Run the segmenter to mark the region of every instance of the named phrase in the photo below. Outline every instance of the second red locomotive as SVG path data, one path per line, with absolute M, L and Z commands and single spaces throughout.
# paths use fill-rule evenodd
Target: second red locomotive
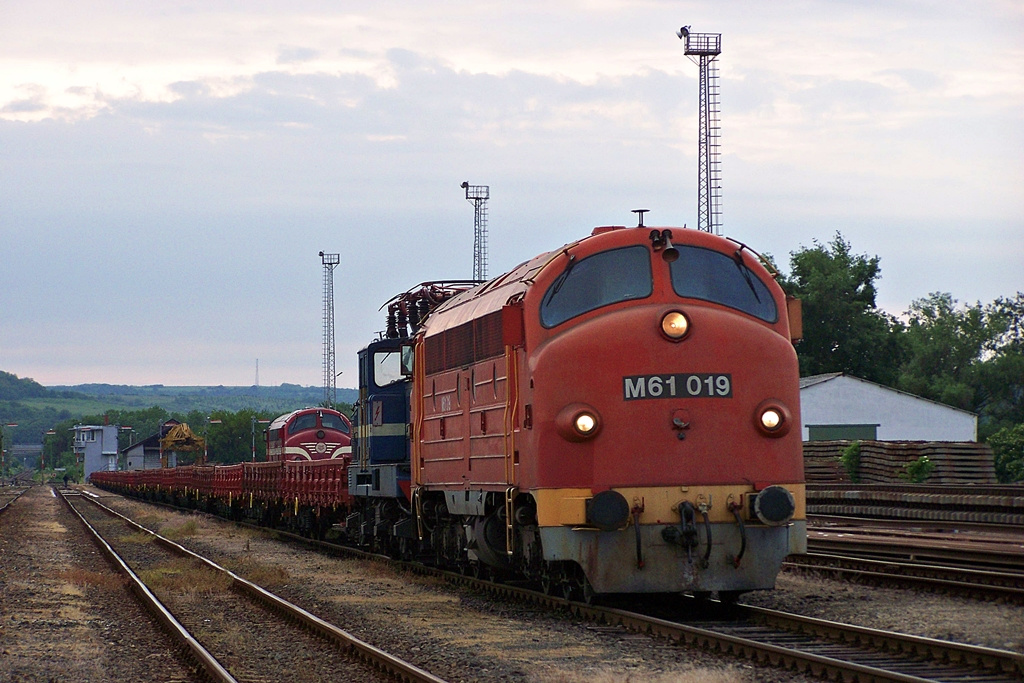
M 351 425 L 348 418 L 337 410 L 326 408 L 305 408 L 277 417 L 269 426 L 265 432 L 267 461 L 338 459 L 351 454 Z

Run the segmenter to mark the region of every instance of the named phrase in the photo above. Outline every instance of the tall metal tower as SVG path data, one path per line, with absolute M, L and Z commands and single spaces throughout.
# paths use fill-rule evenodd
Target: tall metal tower
M 721 223 L 721 179 L 720 156 L 721 149 L 720 132 L 720 94 L 716 59 L 721 51 L 721 34 L 691 34 L 688 26 L 683 26 L 676 35 L 684 41 L 685 54 L 699 67 L 699 139 L 698 162 L 698 229 L 720 235 Z
M 483 281 L 487 279 L 487 201 L 489 197 L 489 185 L 471 185 L 467 182 L 462 182 L 461 187 L 465 189 L 466 199 L 473 203 L 475 208 L 474 227 L 473 280 Z
M 335 339 L 333 280 L 333 270 L 340 262 L 340 254 L 325 254 L 322 250 L 319 254 L 322 260 L 323 270 L 323 371 L 324 403 L 327 407 L 334 407 L 337 401 Z

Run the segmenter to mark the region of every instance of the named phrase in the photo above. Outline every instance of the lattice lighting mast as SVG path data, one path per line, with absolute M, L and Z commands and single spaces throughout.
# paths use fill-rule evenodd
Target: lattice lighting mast
M 318 255 L 322 258 L 323 270 L 323 371 L 324 405 L 328 407 L 335 407 L 337 400 L 334 307 L 333 282 L 333 271 L 340 262 L 340 254 L 328 254 L 321 251 Z
M 720 128 L 720 95 L 716 57 L 721 53 L 721 34 L 700 34 L 690 33 L 689 26 L 683 26 L 676 35 L 684 41 L 685 54 L 699 67 L 699 135 L 698 164 L 698 226 L 700 230 L 717 234 L 721 234 L 721 178 L 720 155 L 721 151 Z
M 483 281 L 487 279 L 487 201 L 489 197 L 489 185 L 471 185 L 467 182 L 462 182 L 461 187 L 465 189 L 465 198 L 474 205 L 475 212 L 474 217 L 474 242 L 473 265 L 473 280 Z

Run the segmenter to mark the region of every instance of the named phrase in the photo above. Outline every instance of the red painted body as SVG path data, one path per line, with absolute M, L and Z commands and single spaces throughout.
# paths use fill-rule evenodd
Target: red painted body
M 669 268 L 658 252 L 651 251 L 652 291 L 648 297 L 603 306 L 548 329 L 541 324 L 539 311 L 544 295 L 566 267 L 570 253 L 578 262 L 596 253 L 649 242 L 647 229 L 597 229 L 594 236 L 527 262 L 507 276 L 453 298 L 426 320 L 421 364 L 428 366 L 413 385 L 413 416 L 419 431 L 419 484 L 427 489 L 580 488 L 602 489 L 629 486 L 708 485 L 764 481 L 803 481 L 799 429 L 778 438 L 765 438 L 755 423 L 755 408 L 769 398 L 787 407 L 791 421 L 799 421 L 798 368 L 789 333 L 784 293 L 750 251 L 739 251 L 744 264 L 768 288 L 779 315 L 775 322 L 767 322 L 714 302 L 681 297 L 673 291 Z M 497 330 L 522 337 L 513 351 L 433 373 L 431 337 L 500 316 L 504 307 L 506 321 Z M 677 399 L 624 401 L 624 377 L 673 373 L 730 375 L 731 398 L 690 398 L 681 391 Z M 574 443 L 558 432 L 557 414 L 574 402 L 594 407 L 602 420 L 599 437 Z M 740 245 L 709 233 L 675 229 L 674 244 L 702 247 L 733 257 Z M 682 341 L 670 341 L 659 330 L 660 317 L 672 310 L 682 311 L 689 319 L 690 331 Z M 684 415 L 688 428 L 682 441 L 672 425 L 676 415 Z M 510 410 L 506 399 L 510 389 L 514 395 Z
M 345 415 L 335 410 L 324 408 L 305 408 L 276 418 L 269 426 L 265 432 L 267 459 L 273 461 L 340 459 L 351 460 L 351 423 Z

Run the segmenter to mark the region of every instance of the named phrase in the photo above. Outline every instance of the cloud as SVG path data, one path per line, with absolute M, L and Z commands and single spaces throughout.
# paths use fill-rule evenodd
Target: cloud
M 419 281 L 471 274 L 472 214 L 459 183 L 490 184 L 491 274 L 586 234 L 594 225 L 633 224 L 632 208 L 650 208 L 649 223 L 693 225 L 695 215 L 697 72 L 672 34 L 682 18 L 697 30 L 721 30 L 724 231 L 760 249 L 782 255 L 841 230 L 857 250 L 883 256 L 882 298 L 905 303 L 930 291 L 951 289 L 959 299 L 990 299 L 1019 287 L 1024 135 L 1019 6 L 993 0 L 964 7 L 911 1 L 879 6 L 811 1 L 794 7 L 751 3 L 637 2 L 515 3 L 495 22 L 491 6 L 467 2 L 443 11 L 418 3 L 266 3 L 246 7 L 219 0 L 200 6 L 91 3 L 90 8 L 44 0 L 13 11 L 0 71 L 0 226 L 7 250 L 0 278 L 9 324 L 0 329 L 0 369 L 66 382 L 46 354 L 63 354 L 75 368 L 93 367 L 95 381 L 250 384 L 254 358 L 295 373 L 273 380 L 316 384 L 320 376 L 320 249 L 346 255 L 336 274 L 339 364 L 354 383 L 353 352 L 383 326 L 379 304 Z M 185 364 L 172 360 L 184 347 L 198 360 Z M 949 263 L 948 244 L 963 257 L 950 269 Z

